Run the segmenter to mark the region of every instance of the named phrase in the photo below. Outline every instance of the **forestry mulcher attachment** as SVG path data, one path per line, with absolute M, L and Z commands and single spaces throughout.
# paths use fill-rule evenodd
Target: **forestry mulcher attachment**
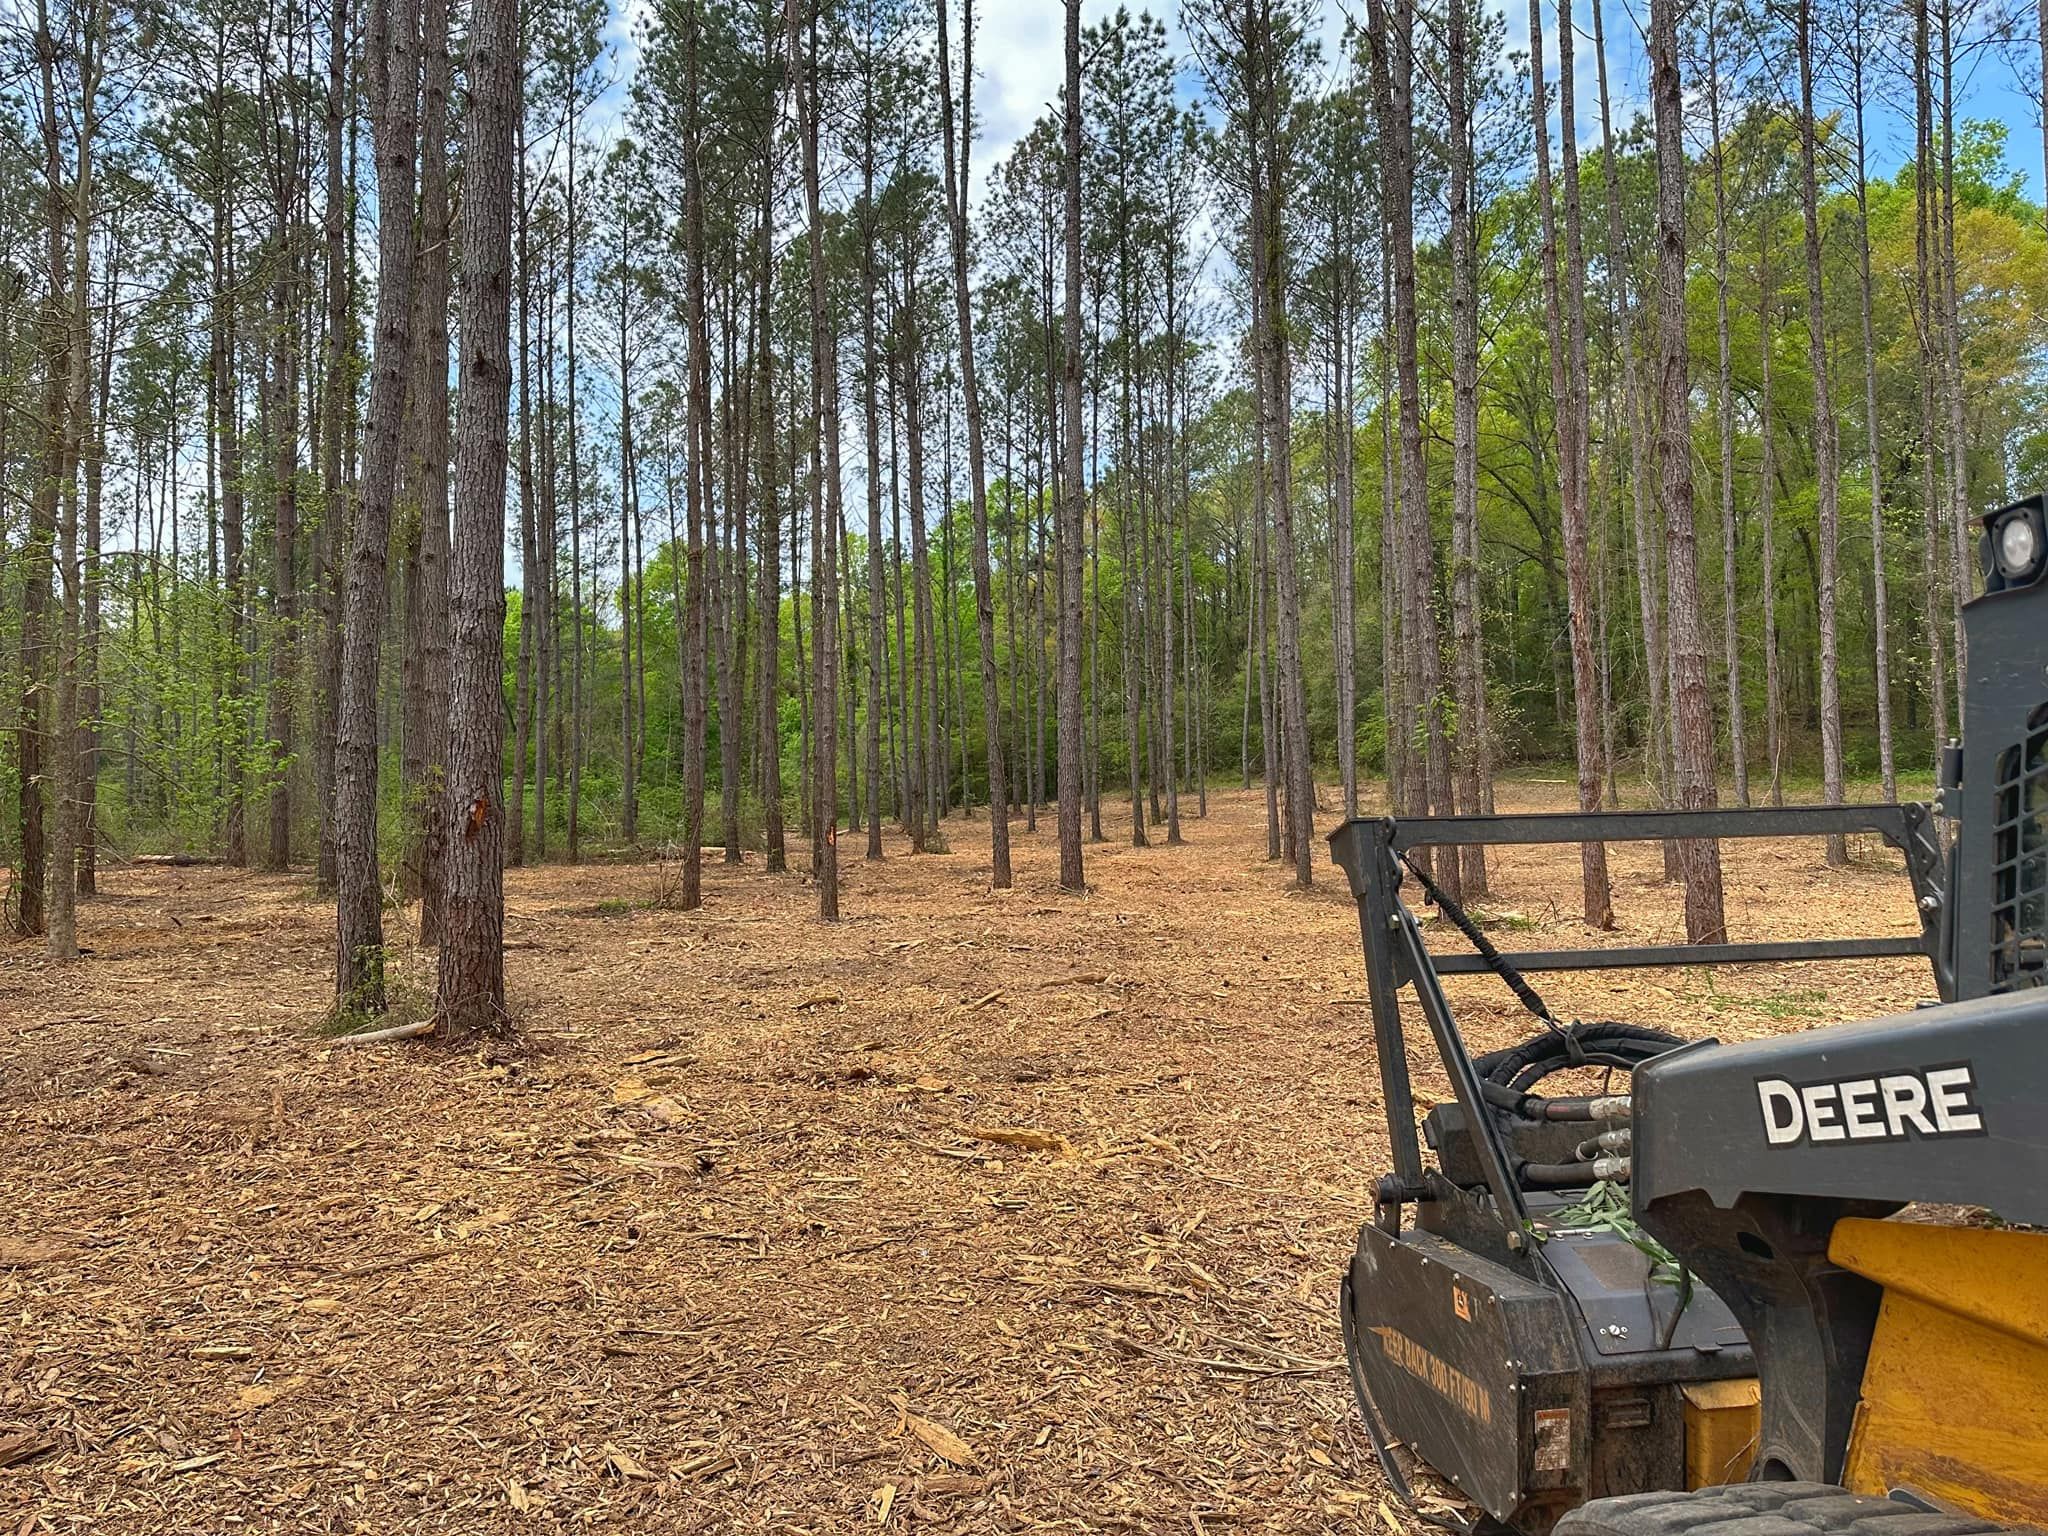
M 2048 1231 L 2048 1183 L 2048 499 L 2036 498 L 1983 518 L 1986 593 L 1964 607 L 1968 668 L 1963 744 L 1944 751 L 1934 804 L 1354 820 L 1331 836 L 1359 907 L 1392 1162 L 1343 1284 L 1342 1317 L 1351 1382 L 1389 1484 L 1430 1524 L 1569 1536 L 1812 1536 L 1958 1536 L 2048 1522 Z M 1412 851 L 1426 847 L 1874 834 L 1903 855 L 1918 918 L 1918 936 L 1501 953 L 1429 880 Z M 1918 954 L 1929 960 L 1938 1003 L 1901 1016 L 1732 1046 L 1624 1024 L 1556 1019 L 1526 976 L 1544 970 L 1830 960 Z M 1439 978 L 1490 970 L 1540 1022 L 1526 1044 L 1473 1057 Z M 1419 1117 L 1400 1009 L 1410 990 L 1452 1094 Z M 1483 1513 L 1470 1519 L 1420 1508 L 1393 1448 L 1402 1443 Z M 1477 952 L 1434 955 L 1401 892 L 1411 878 Z M 1584 1068 L 1568 1097 L 1538 1091 L 1554 1073 Z

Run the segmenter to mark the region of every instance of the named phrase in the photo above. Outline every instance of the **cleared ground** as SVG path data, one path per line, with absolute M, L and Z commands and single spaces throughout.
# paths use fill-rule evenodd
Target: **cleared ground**
M 85 963 L 56 971 L 31 944 L 0 940 L 0 1464 L 0 1532 L 859 1531 L 1365 1531 L 1411 1522 L 1387 1504 L 1337 1366 L 1336 1281 L 1384 1161 L 1354 908 L 1327 864 L 1309 895 L 1264 861 L 1263 801 L 1227 794 L 1178 848 L 1091 847 L 1089 897 L 1059 896 L 1052 826 L 1018 836 L 1016 889 L 988 890 L 985 822 L 949 823 L 954 852 L 863 863 L 850 839 L 842 924 L 822 927 L 802 879 L 710 864 L 702 912 L 659 911 L 652 866 L 512 871 L 507 884 L 517 1047 L 459 1054 L 426 1042 L 338 1050 L 312 1028 L 329 1001 L 332 916 L 301 879 L 206 868 L 112 869 L 80 920 Z M 1878 963 L 1543 981 L 1556 1011 L 1738 1038 L 1906 1007 L 1930 990 L 1920 967 Z M 1818 843 L 1743 846 L 1728 861 L 1731 936 L 1913 930 L 1904 874 L 1880 846 L 1829 872 Z M 1573 849 L 1500 854 L 1485 908 L 1506 940 L 1532 947 L 1601 942 L 1570 916 L 1579 878 Z M 1653 846 L 1614 849 L 1620 943 L 1676 935 L 1679 905 Z M 1453 984 L 1475 1049 L 1522 1038 L 1529 1022 L 1494 982 Z M 1562 808 L 1563 787 L 1504 786 L 1501 808 Z

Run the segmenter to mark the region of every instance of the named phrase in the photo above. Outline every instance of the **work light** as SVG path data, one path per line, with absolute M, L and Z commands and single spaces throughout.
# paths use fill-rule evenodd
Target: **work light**
M 1988 575 L 1997 578 L 1990 584 L 1996 589 L 2030 584 L 2041 575 L 2048 552 L 2048 538 L 2044 538 L 2041 501 L 2037 498 L 2008 507 L 1988 517 Z
M 2040 539 L 2030 519 L 2022 513 L 2007 519 L 1998 530 L 1998 557 L 2002 572 L 2012 579 L 2023 579 L 2033 571 L 2040 553 Z

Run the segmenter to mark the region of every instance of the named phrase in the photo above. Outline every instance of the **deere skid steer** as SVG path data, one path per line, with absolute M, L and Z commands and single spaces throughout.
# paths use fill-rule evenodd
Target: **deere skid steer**
M 1392 1157 L 1343 1285 L 1342 1318 L 1352 1386 L 1390 1486 L 1431 1524 L 1560 1536 L 1955 1536 L 2048 1524 L 2048 1230 L 2048 1103 L 2048 497 L 1983 518 L 1984 593 L 1964 608 L 1968 666 L 1963 741 L 1944 750 L 1934 804 L 1353 821 L 1331 837 L 1358 904 Z M 1904 856 L 1918 929 L 1912 936 L 1500 953 L 1412 855 L 1420 847 L 1837 835 L 1878 836 Z M 1924 955 L 1938 1002 L 1901 1016 L 1730 1046 L 1634 1025 L 1556 1020 L 1527 973 L 1584 968 L 1828 960 Z M 1539 1021 L 1525 1044 L 1475 1057 L 1466 1048 L 1439 978 L 1492 971 Z M 1419 1118 L 1400 1006 L 1410 992 L 1451 1092 Z M 1412 880 L 1476 952 L 1434 955 L 1401 892 Z M 1415 1497 L 1396 1447 L 1404 1446 L 1481 1513 L 1464 1517 Z

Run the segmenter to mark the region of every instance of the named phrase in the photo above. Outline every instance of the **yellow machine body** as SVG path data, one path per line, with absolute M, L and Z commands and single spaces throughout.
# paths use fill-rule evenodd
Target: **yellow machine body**
M 1761 1412 L 1761 1381 L 1753 1376 L 1687 1384 L 1681 1388 L 1683 1401 L 1687 1488 L 1696 1489 L 1740 1482 L 1747 1478 L 1757 1449 Z
M 1844 1483 L 1854 1492 L 1880 1495 L 1901 1489 L 1963 1512 L 2010 1523 L 2048 1523 L 2048 1234 L 1888 1220 L 1845 1219 L 1835 1226 L 1828 1251 L 1833 1262 L 1882 1286 L 1883 1297 L 1848 1447 Z

